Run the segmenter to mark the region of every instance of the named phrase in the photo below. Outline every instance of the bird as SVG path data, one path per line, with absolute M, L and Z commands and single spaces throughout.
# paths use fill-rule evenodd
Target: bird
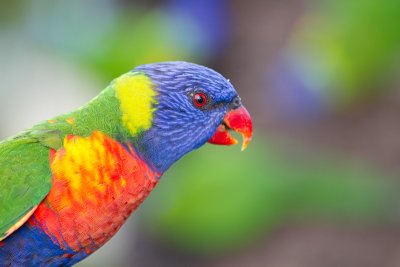
M 96 97 L 78 109 L 42 122 L 0 142 L 0 266 L 71 266 L 82 260 L 106 243 L 120 228 L 133 211 L 140 205 L 157 184 L 161 176 L 169 167 L 186 154 L 208 143 L 219 145 L 232 145 L 238 142 L 231 134 L 232 130 L 243 136 L 242 151 L 246 148 L 252 138 L 252 119 L 230 81 L 212 69 L 192 63 L 180 61 L 172 61 L 141 65 L 115 79 Z

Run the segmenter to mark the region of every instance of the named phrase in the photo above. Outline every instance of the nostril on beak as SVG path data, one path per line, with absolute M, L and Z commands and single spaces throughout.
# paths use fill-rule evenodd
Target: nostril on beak
M 239 96 L 236 96 L 232 101 L 230 105 L 231 110 L 232 109 L 236 109 L 240 107 L 242 105 L 241 100 Z

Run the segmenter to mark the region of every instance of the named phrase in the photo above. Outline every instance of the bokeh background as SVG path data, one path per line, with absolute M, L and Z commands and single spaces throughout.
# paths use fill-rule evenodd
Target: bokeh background
M 140 64 L 168 60 L 186 60 L 210 66 L 231 80 L 253 117 L 255 133 L 253 141 L 245 152 L 239 152 L 239 147 L 220 147 L 208 145 L 182 159 L 167 172 L 153 193 L 110 242 L 78 266 L 190 266 L 353 267 L 400 267 L 400 71 L 400 1 L 292 0 L 231 0 L 144 0 L 140 1 L 114 0 L 81 1 L 77 0 L 43 1 L 15 0 L 0 2 L 0 137 L 4 138 L 47 118 L 77 108 L 100 92 L 110 80 Z

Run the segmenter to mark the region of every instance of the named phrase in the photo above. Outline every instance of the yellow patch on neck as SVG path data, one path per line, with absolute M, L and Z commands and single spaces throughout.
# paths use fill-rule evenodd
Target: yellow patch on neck
M 117 78 L 114 85 L 117 97 L 120 102 L 120 107 L 122 115 L 122 122 L 132 135 L 136 135 L 138 132 L 149 129 L 151 127 L 154 109 L 155 99 L 156 93 L 153 89 L 153 85 L 149 77 L 143 74 L 135 73 L 127 73 Z

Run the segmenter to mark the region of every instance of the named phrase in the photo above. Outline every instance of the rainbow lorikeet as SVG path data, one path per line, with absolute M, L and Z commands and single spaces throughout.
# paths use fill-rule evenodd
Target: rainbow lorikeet
M 208 141 L 215 144 L 228 145 L 235 144 L 236 140 L 229 134 L 228 130 L 235 130 L 244 136 L 243 150 L 250 141 L 252 134 L 252 122 L 238 95 L 229 81 L 215 71 L 199 65 L 183 62 L 165 62 L 140 66 L 116 79 L 95 98 L 84 106 L 70 113 L 59 116 L 41 123 L 0 143 L 0 266 L 70 266 L 86 257 L 100 247 L 115 234 L 127 218 L 140 204 L 152 190 L 163 173 L 176 161 L 188 152 L 198 148 Z

